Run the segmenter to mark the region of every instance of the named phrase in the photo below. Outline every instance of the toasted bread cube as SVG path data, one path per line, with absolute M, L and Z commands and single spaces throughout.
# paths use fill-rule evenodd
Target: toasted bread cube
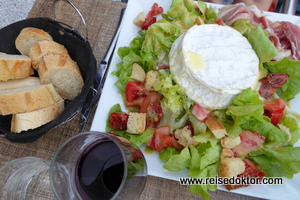
M 227 131 L 226 130 L 220 121 L 216 118 L 210 118 L 205 121 L 205 122 L 208 127 L 212 132 L 217 139 L 221 139 L 222 138 L 226 135 L 227 135 Z
M 133 22 L 134 24 L 141 27 L 145 21 L 146 17 L 146 13 L 144 12 L 140 12 L 136 17 Z
M 127 123 L 127 132 L 133 134 L 140 134 L 144 132 L 146 127 L 146 113 L 144 113 L 130 112 L 129 115 Z
M 221 144 L 223 148 L 229 149 L 233 148 L 241 143 L 241 140 L 239 136 L 237 137 L 223 137 L 221 140 Z
M 244 172 L 245 170 L 245 164 L 242 160 L 241 158 L 235 158 L 233 153 L 232 150 L 228 149 L 223 149 L 221 155 L 221 160 L 220 164 L 219 173 L 220 177 L 231 177 L 236 176 Z
M 139 64 L 135 63 L 134 63 L 132 67 L 132 71 L 131 78 L 135 80 L 140 82 L 144 82 L 146 77 L 146 74 L 144 70 Z
M 183 146 L 185 147 L 194 146 L 198 145 L 200 143 L 198 142 L 192 137 L 192 133 L 190 129 L 186 126 L 185 127 L 181 129 L 177 129 L 175 132 L 175 136 L 178 140 L 178 143 Z
M 238 175 L 244 172 L 245 170 L 245 164 L 242 160 L 241 158 L 237 158 L 233 157 L 231 158 L 227 158 L 221 159 L 220 166 L 220 168 L 219 173 L 220 177 L 233 177 Z
M 154 91 L 153 85 L 154 86 L 156 84 L 161 82 L 159 74 L 159 72 L 157 71 L 150 70 L 152 71 L 147 72 L 146 77 L 145 86 L 146 90 L 150 91 Z

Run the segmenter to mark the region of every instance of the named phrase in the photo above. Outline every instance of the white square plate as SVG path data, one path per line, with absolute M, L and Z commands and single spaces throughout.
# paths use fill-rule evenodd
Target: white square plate
M 117 69 L 116 64 L 121 62 L 120 58 L 117 54 L 117 50 L 119 47 L 128 46 L 132 39 L 136 37 L 140 28 L 133 24 L 133 20 L 138 14 L 138 13 L 143 11 L 147 14 L 151 9 L 152 5 L 155 3 L 164 8 L 164 13 L 168 10 L 171 4 L 171 0 L 129 0 L 123 20 L 120 34 L 112 60 L 109 69 L 103 90 L 94 118 L 91 129 L 93 131 L 105 131 L 106 122 L 110 108 L 114 105 L 118 103 L 121 105 L 123 110 L 126 111 L 126 108 L 124 107 L 122 98 L 115 85 L 114 84 L 118 79 L 110 73 Z M 300 195 L 300 191 L 299 187 L 300 183 L 300 174 L 296 174 L 292 180 L 284 179 L 283 185 L 255 185 L 231 191 L 232 192 L 245 195 L 269 199 L 299 199 Z M 151 154 L 144 154 L 146 158 L 148 167 L 148 174 L 154 176 L 178 181 L 180 177 L 189 177 L 186 169 L 179 172 L 172 172 L 168 171 L 162 167 L 164 162 L 159 159 L 157 151 Z M 275 13 L 270 13 L 269 19 L 273 21 L 289 21 L 300 26 L 300 17 Z M 291 103 L 293 109 L 299 113 L 300 113 L 300 94 Z M 221 7 L 220 5 L 210 4 L 217 9 Z M 219 190 L 226 190 L 224 186 L 219 186 Z M 300 146 L 299 140 L 296 146 Z M 145 146 L 142 146 L 141 149 L 144 150 Z

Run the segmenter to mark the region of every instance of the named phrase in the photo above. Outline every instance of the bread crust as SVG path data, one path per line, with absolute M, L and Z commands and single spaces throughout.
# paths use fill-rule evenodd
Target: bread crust
M 26 87 L 0 91 L 0 114 L 5 115 L 21 113 L 28 112 L 42 108 L 50 105 L 62 99 L 61 98 L 51 83 L 50 85 L 38 85 Z
M 28 56 L 30 48 L 34 46 L 37 42 L 45 40 L 53 40 L 52 36 L 48 33 L 41 29 L 30 27 L 26 27 L 28 28 L 23 28 L 18 36 L 15 41 L 15 45 L 18 51 L 23 55 L 24 55 Z
M 34 74 L 34 71 L 31 65 L 31 60 L 28 56 L 18 55 L 13 55 L 0 52 L 0 81 L 6 81 L 12 79 L 16 79 L 25 78 L 29 76 Z
M 59 54 L 64 54 L 68 55 L 68 52 L 66 48 L 62 45 L 54 41 L 50 41 L 46 40 L 45 41 L 41 41 L 37 43 L 31 48 L 29 52 L 29 56 L 32 60 L 32 65 L 34 69 L 37 69 L 37 65 L 42 59 L 45 55 L 52 54 L 56 54 L 61 55 Z
M 51 121 L 60 115 L 64 109 L 64 100 L 60 100 L 52 104 L 51 105 L 40 109 L 25 113 L 14 114 L 12 117 L 11 126 L 11 132 L 19 133 L 22 131 L 26 131 L 32 129 L 37 128 Z

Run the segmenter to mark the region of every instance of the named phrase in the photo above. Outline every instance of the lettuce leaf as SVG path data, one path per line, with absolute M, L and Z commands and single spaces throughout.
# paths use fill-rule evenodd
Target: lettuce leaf
M 300 61 L 293 61 L 286 57 L 279 61 L 271 61 L 267 63 L 264 63 L 264 67 L 273 73 L 285 73 L 289 75 L 290 76 L 287 81 L 280 89 L 282 98 L 286 101 L 288 101 L 294 98 L 300 91 Z
M 263 102 L 259 99 L 259 95 L 257 91 L 249 88 L 241 92 L 237 97 L 232 100 L 232 105 L 228 107 L 227 111 L 226 112 L 227 115 L 231 116 L 234 122 L 233 126 L 228 130 L 228 135 L 232 137 L 235 137 L 239 135 L 242 131 L 241 125 L 255 119 L 259 121 L 263 121 L 263 115 L 264 111 L 263 106 Z
M 261 170 L 266 173 L 267 177 L 285 177 L 291 179 L 292 179 L 294 174 L 296 174 L 300 172 L 300 147 L 281 147 L 277 149 L 264 148 L 260 149 L 249 154 L 249 158 L 253 160 L 259 165 Z

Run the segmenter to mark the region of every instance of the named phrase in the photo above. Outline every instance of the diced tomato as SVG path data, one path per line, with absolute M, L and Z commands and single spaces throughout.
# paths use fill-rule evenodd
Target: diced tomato
M 169 65 L 162 63 L 158 65 L 157 64 L 157 68 L 156 66 L 157 70 L 169 70 L 169 68 L 170 70 Z
M 158 4 L 156 3 L 154 3 L 151 10 L 147 15 L 147 17 L 154 16 L 162 13 L 163 12 L 163 8 L 158 6 Z
M 143 84 L 139 82 L 128 82 L 125 90 L 126 100 L 126 105 L 127 107 L 134 106 L 140 107 L 142 103 L 148 94 L 148 92 L 145 88 Z
M 234 153 L 234 157 L 243 157 L 245 156 L 252 151 L 263 145 L 265 138 L 264 136 L 258 134 L 258 133 L 246 130 L 243 130 L 241 134 L 239 136 L 241 140 L 241 143 L 233 148 L 232 150 Z
M 144 100 L 141 105 L 140 108 L 139 112 L 142 113 L 146 113 L 146 126 L 151 128 L 155 128 L 159 123 L 162 117 L 163 113 L 162 109 L 160 105 L 161 97 L 158 92 L 152 91 L 151 91 Z
M 273 101 L 268 101 L 264 103 L 264 108 L 265 110 L 264 115 L 270 118 L 273 125 L 277 125 L 280 121 L 282 118 L 286 104 L 284 100 L 279 98 Z
M 254 163 L 250 160 L 250 159 L 246 158 L 242 161 L 245 163 L 245 171 L 237 176 L 238 177 L 240 178 L 245 177 L 254 177 L 259 178 L 259 183 L 260 183 L 262 179 L 266 174 L 260 170 L 260 168 Z M 226 185 L 226 189 L 229 190 L 231 190 L 247 186 L 249 185 L 244 185 L 240 184 L 242 185 Z
M 161 100 L 161 98 L 160 94 L 154 91 L 149 92 L 148 94 L 142 103 L 140 107 L 140 108 L 139 112 L 142 113 L 147 113 L 148 107 L 150 104 L 159 105 Z
M 183 148 L 177 141 L 170 133 L 171 129 L 169 126 L 163 126 L 156 129 L 152 138 L 149 142 L 148 145 L 149 146 L 155 150 L 159 152 L 163 151 L 164 149 L 165 148 L 170 146 L 180 150 Z
M 116 130 L 123 130 L 127 128 L 127 123 L 129 115 L 126 113 L 121 111 L 117 111 L 110 114 L 110 127 Z
M 203 122 L 209 118 L 211 117 L 212 113 L 212 111 L 210 111 L 199 105 L 200 104 L 195 103 L 192 109 L 192 112 L 195 117 L 200 121 Z
M 286 82 L 289 77 L 289 75 L 284 73 L 270 73 L 268 76 L 261 80 L 262 85 L 261 86 L 259 90 L 259 94 L 263 97 L 267 99 L 272 97 L 275 92 Z
M 146 127 L 153 128 L 157 127 L 157 126 L 160 122 L 162 118 L 163 114 L 162 107 L 159 105 L 153 104 L 149 104 L 148 107 L 146 115 Z
M 157 2 L 156 4 L 155 2 L 152 7 L 151 11 L 148 12 L 150 13 L 148 13 L 144 23 L 143 24 L 141 28 L 142 30 L 146 30 L 150 27 L 149 26 L 156 22 L 156 17 L 153 16 L 163 13 L 161 12 L 163 12 L 163 8 L 158 6 Z
M 219 25 L 224 26 L 225 24 L 223 20 L 221 18 L 217 17 L 215 20 L 215 22 Z
M 144 22 L 142 26 L 141 27 L 142 30 L 146 30 L 150 27 L 149 26 L 156 22 L 156 17 L 154 17 L 150 16 L 152 17 L 147 17 Z

